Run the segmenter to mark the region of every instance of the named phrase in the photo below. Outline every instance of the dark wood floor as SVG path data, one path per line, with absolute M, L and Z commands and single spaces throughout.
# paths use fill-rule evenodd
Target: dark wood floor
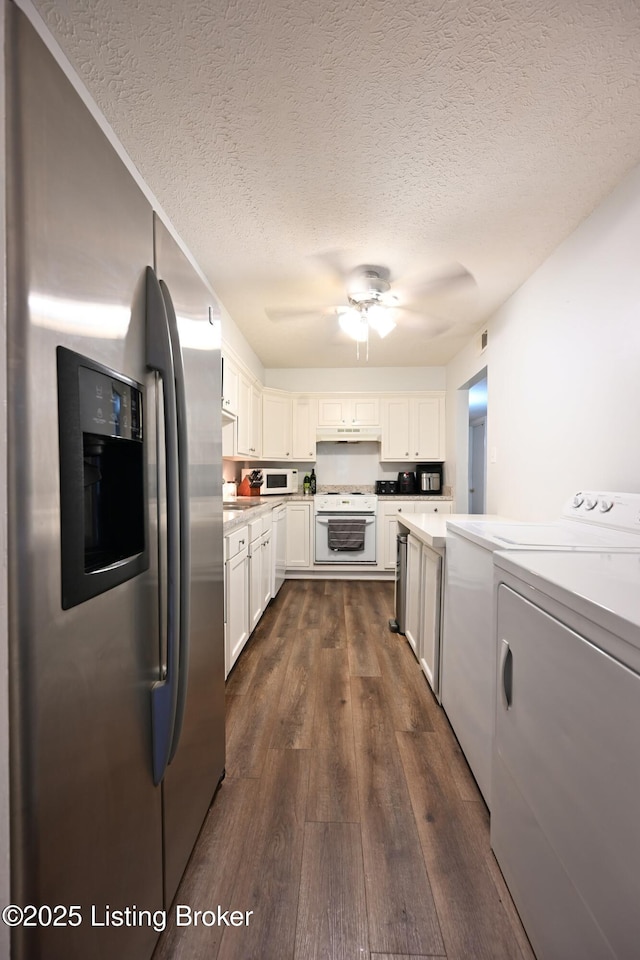
M 266 612 L 227 682 L 227 774 L 211 810 L 175 901 L 198 909 L 253 911 L 247 927 L 177 927 L 174 920 L 162 936 L 153 960 L 400 960 L 445 956 L 451 960 L 533 960 L 533 955 L 489 846 L 488 814 L 446 718 L 436 702 L 405 639 L 388 631 L 387 622 L 392 613 L 392 583 L 325 581 L 288 581 Z

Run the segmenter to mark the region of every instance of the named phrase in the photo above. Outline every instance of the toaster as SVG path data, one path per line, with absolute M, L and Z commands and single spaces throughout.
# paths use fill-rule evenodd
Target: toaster
M 398 493 L 398 485 L 397 481 L 387 480 L 377 480 L 375 486 L 375 493 L 379 495 L 393 495 Z

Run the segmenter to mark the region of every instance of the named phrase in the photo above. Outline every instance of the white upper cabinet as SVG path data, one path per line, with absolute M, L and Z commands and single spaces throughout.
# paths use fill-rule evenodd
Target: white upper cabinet
M 238 400 L 237 415 L 238 413 L 236 442 L 238 455 L 249 456 L 250 436 L 251 400 L 251 382 L 245 377 L 240 375 L 238 379 Z
M 262 458 L 280 460 L 292 459 L 292 396 L 282 392 L 265 389 L 262 398 Z
M 437 461 L 445 459 L 445 404 L 444 397 L 417 399 L 413 401 L 413 425 L 415 444 L 415 456 L 425 461 Z
M 316 433 L 317 411 L 317 400 L 304 397 L 294 397 L 292 404 L 292 459 L 296 461 L 316 461 Z
M 376 426 L 380 424 L 379 400 L 375 398 L 344 398 L 331 396 L 318 399 L 318 426 Z
M 399 461 L 411 458 L 411 451 L 414 444 L 410 424 L 410 399 L 399 397 L 382 401 L 382 424 L 381 459 L 386 459 Z
M 255 458 L 260 456 L 262 426 L 261 405 L 261 392 L 257 383 L 251 381 L 245 375 L 240 374 L 238 380 L 238 397 L 236 449 L 237 455 L 249 458 Z
M 429 396 L 415 397 L 399 396 L 382 400 L 382 419 L 381 460 L 400 461 L 439 461 L 445 459 L 445 407 L 444 394 L 434 394 Z
M 251 456 L 261 456 L 262 450 L 262 391 L 259 384 L 255 382 L 252 384 L 251 397 L 251 445 L 250 443 Z

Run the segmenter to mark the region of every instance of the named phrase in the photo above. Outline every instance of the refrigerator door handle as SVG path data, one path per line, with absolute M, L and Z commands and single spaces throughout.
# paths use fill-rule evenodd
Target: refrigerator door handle
M 173 350 L 162 292 L 155 273 L 151 267 L 146 269 L 146 360 L 148 368 L 157 371 L 162 379 L 163 392 L 166 480 L 167 570 L 167 668 L 165 677 L 152 685 L 152 738 L 153 780 L 156 785 L 162 781 L 169 762 L 176 717 L 178 693 L 180 588 L 179 565 L 179 499 L 176 391 Z
M 191 572 L 189 468 L 187 413 L 184 368 L 176 315 L 169 289 L 164 281 L 159 282 L 164 301 L 174 363 L 177 423 L 179 511 L 180 537 L 180 607 L 177 705 L 169 761 L 173 759 L 179 743 L 183 723 L 187 692 L 190 637 L 190 594 Z

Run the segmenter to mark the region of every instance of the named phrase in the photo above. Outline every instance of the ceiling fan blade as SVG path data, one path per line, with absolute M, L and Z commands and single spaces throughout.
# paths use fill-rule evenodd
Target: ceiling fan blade
M 348 264 L 349 257 L 348 251 L 341 249 L 332 249 L 322 252 L 310 255 L 310 259 L 317 261 L 336 279 L 343 283 L 350 272 L 351 268 Z
M 336 315 L 336 309 L 347 309 L 347 307 L 340 305 L 340 307 L 321 307 L 314 309 L 297 308 L 274 309 L 265 309 L 266 316 L 273 322 L 277 323 L 291 321 L 297 321 L 322 320 Z
M 401 296 L 401 298 L 409 301 L 442 293 L 462 292 L 476 287 L 477 283 L 472 273 L 460 262 L 454 261 L 429 277 L 412 280 L 406 277 L 394 284 L 393 290 Z

